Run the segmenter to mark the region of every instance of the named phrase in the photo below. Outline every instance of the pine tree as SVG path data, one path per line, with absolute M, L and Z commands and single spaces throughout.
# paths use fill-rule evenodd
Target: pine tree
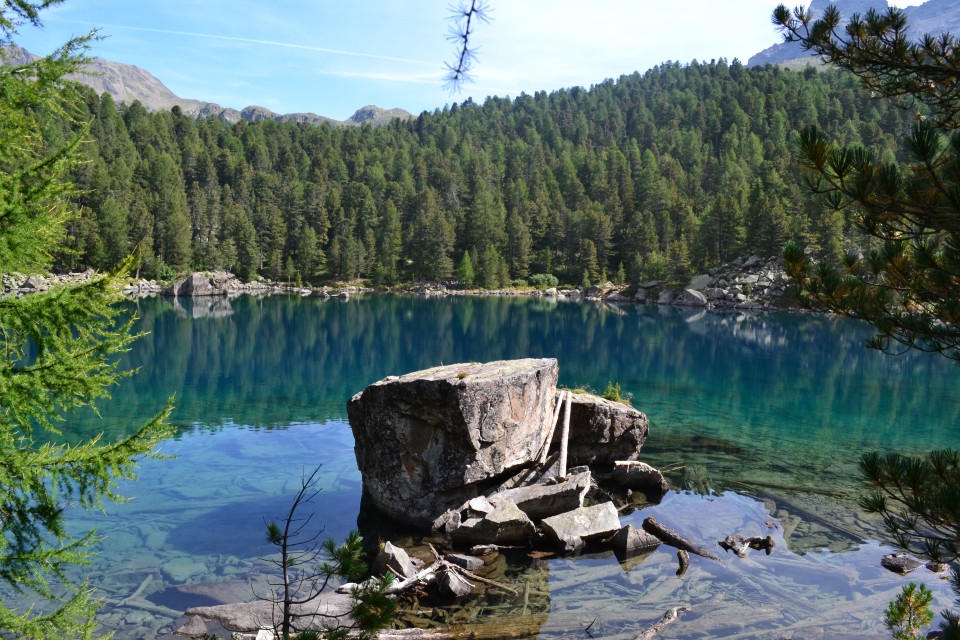
M 131 477 L 137 460 L 148 454 L 169 431 L 163 412 L 133 436 L 115 443 L 86 442 L 69 446 L 58 440 L 68 413 L 106 396 L 108 386 L 124 375 L 116 370 L 116 356 L 133 341 L 131 321 L 122 322 L 117 305 L 121 273 L 132 264 L 126 259 L 117 273 L 98 276 L 82 284 L 56 287 L 47 292 L 20 297 L 0 296 L 0 471 L 0 580 L 32 602 L 33 608 L 21 609 L 5 601 L 0 604 L 0 627 L 5 635 L 20 638 L 89 638 L 94 630 L 94 615 L 100 605 L 87 584 L 71 584 L 64 573 L 70 566 L 88 560 L 96 533 L 68 534 L 63 511 L 70 504 L 96 509 L 106 500 L 117 500 L 116 479 Z M 67 144 L 51 151 L 41 140 L 41 119 L 56 117 L 68 122 L 79 97 L 62 77 L 77 70 L 93 34 L 67 42 L 52 55 L 21 66 L 0 65 L 0 227 L 0 272 L 34 271 L 48 267 L 51 252 L 63 238 L 64 223 L 77 214 L 67 201 L 72 188 L 63 178 L 85 133 L 83 129 Z M 39 11 L 56 2 L 17 2 L 0 6 L 0 44 L 9 43 L 23 25 L 41 26 Z
M 846 211 L 850 222 L 875 241 L 873 250 L 863 257 L 850 256 L 839 270 L 826 263 L 811 265 L 798 246 L 788 245 L 786 267 L 812 303 L 844 315 L 868 320 L 878 332 L 870 345 L 893 352 L 904 347 L 936 352 L 960 360 L 960 218 L 957 196 L 960 184 L 960 70 L 960 49 L 952 35 L 925 36 L 916 41 L 908 38 L 906 18 L 901 10 L 871 11 L 842 28 L 839 11 L 831 5 L 818 21 L 800 8 L 793 13 L 781 4 L 774 13 L 774 22 L 782 27 L 788 40 L 794 40 L 825 58 L 827 62 L 851 71 L 875 94 L 925 104 L 928 114 L 918 120 L 904 143 L 912 162 L 904 166 L 879 160 L 862 148 L 838 146 L 813 125 L 803 131 L 797 143 L 809 190 L 822 197 L 832 209 Z

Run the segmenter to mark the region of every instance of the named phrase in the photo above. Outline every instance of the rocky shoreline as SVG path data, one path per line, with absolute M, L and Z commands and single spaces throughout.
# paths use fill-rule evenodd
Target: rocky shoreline
M 378 292 L 420 295 L 430 297 L 459 296 L 519 296 L 580 300 L 613 304 L 650 304 L 738 310 L 799 309 L 780 258 L 751 256 L 706 273 L 693 276 L 683 287 L 657 280 L 631 285 L 617 286 L 610 282 L 593 286 L 585 290 L 573 288 L 477 290 L 464 290 L 438 283 L 423 283 L 377 288 L 349 285 L 313 287 L 288 285 L 259 278 L 246 283 L 229 272 L 195 272 L 182 279 L 171 282 L 143 279 L 130 279 L 122 290 L 123 295 L 132 298 L 160 296 L 191 297 L 290 294 L 318 297 L 322 299 L 348 299 L 358 294 Z M 95 276 L 95 270 L 58 275 L 9 273 L 2 275 L 2 295 L 21 295 L 46 291 L 55 286 L 79 283 Z

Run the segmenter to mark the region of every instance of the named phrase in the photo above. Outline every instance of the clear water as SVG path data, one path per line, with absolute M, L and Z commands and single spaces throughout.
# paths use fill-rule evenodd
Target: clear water
M 677 578 L 675 556 L 665 547 L 626 568 L 609 555 L 532 560 L 522 555 L 503 565 L 502 577 L 522 586 L 523 602 L 504 598 L 450 617 L 521 616 L 545 638 L 628 638 L 655 622 L 666 609 L 683 603 L 694 607 L 662 635 L 666 638 L 883 638 L 882 610 L 908 579 L 925 579 L 935 592 L 937 610 L 952 603 L 946 581 L 922 568 L 906 579 L 879 568 L 880 556 L 890 549 L 877 522 L 857 512 L 856 462 L 861 452 L 876 449 L 914 453 L 956 445 L 960 435 L 960 369 L 945 360 L 919 354 L 890 358 L 864 348 L 869 329 L 851 321 L 814 315 L 722 313 L 517 298 L 425 298 L 372 296 L 345 301 L 290 297 L 204 301 L 142 300 L 135 305 L 145 336 L 124 361 L 141 372 L 118 387 L 98 417 L 78 416 L 72 432 L 78 438 L 101 432 L 116 438 L 160 409 L 168 395 L 176 394 L 175 422 L 182 426 L 179 436 L 161 447 L 176 459 L 144 462 L 138 481 L 122 486 L 131 502 L 109 507 L 106 514 L 70 514 L 77 527 L 95 526 L 105 538 L 95 564 L 83 572 L 109 602 L 100 620 L 120 638 L 151 637 L 170 631 L 173 619 L 188 606 L 250 599 L 268 577 L 263 520 L 279 517 L 299 485 L 301 470 L 323 464 L 317 516 L 335 539 L 356 527 L 362 489 L 344 406 L 350 396 L 382 377 L 445 363 L 525 357 L 557 357 L 562 385 L 602 388 L 615 380 L 653 423 L 644 458 L 656 465 L 685 467 L 670 475 L 675 487 L 699 486 L 702 492 L 674 491 L 659 505 L 622 518 L 637 525 L 650 514 L 708 547 L 730 533 L 774 535 L 778 544 L 772 555 L 726 556 L 718 563 L 694 558 L 689 572 Z

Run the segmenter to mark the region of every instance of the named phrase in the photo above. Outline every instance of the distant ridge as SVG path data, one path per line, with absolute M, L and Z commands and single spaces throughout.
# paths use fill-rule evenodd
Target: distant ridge
M 927 0 L 923 5 L 903 8 L 908 20 L 910 32 L 918 36 L 925 33 L 939 34 L 945 32 L 960 36 L 960 3 L 956 0 Z M 765 49 L 748 59 L 747 66 L 761 66 L 765 64 L 778 64 L 812 58 L 811 54 L 803 50 L 799 43 L 786 43 L 782 42 Z M 829 5 L 836 5 L 843 18 L 847 19 L 856 13 L 863 15 L 872 8 L 882 12 L 888 8 L 887 0 L 812 0 L 809 5 L 809 10 L 819 17 Z M 788 2 L 784 2 L 788 6 L 793 6 Z
M 88 73 L 70 76 L 75 80 L 90 87 L 98 94 L 107 93 L 118 103 L 130 104 L 137 100 L 149 111 L 169 110 L 177 105 L 185 114 L 197 117 L 216 117 L 231 123 L 242 121 L 254 122 L 266 120 L 285 121 L 312 124 L 328 124 L 332 126 L 357 126 L 366 123 L 376 126 L 386 124 L 396 118 L 403 120 L 412 119 L 413 115 L 402 109 L 385 109 L 370 104 L 359 109 L 349 118 L 343 121 L 311 113 L 279 114 L 260 106 L 247 106 L 240 111 L 214 103 L 179 97 L 148 71 L 132 65 L 95 58 L 84 68 Z M 37 56 L 20 47 L 10 46 L 5 48 L 6 60 L 13 64 L 23 64 L 36 60 Z

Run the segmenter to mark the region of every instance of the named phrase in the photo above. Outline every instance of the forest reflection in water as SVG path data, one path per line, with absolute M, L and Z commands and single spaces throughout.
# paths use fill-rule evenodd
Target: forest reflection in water
M 608 556 L 536 561 L 519 557 L 503 566 L 504 577 L 549 588 L 541 636 L 564 638 L 596 619 L 594 637 L 624 637 L 651 624 L 667 607 L 690 601 L 696 607 L 674 631 L 684 637 L 885 637 L 880 613 L 904 580 L 878 568 L 882 547 L 882 530 L 854 507 L 859 488 L 855 468 L 860 452 L 875 449 L 917 453 L 957 442 L 958 374 L 948 361 L 928 356 L 887 357 L 864 348 L 869 328 L 843 319 L 807 314 L 707 312 L 655 307 L 616 307 L 547 299 L 458 297 L 438 300 L 398 296 L 369 296 L 348 301 L 285 297 L 201 301 L 150 299 L 133 304 L 145 335 L 124 360 L 141 371 L 118 387 L 97 418 L 89 416 L 73 421 L 75 438 L 101 432 L 115 438 L 158 410 L 170 394 L 176 393 L 175 421 L 183 426 L 180 438 L 163 446 L 178 458 L 144 464 L 139 482 L 123 487 L 135 500 L 101 515 L 73 515 L 79 527 L 95 524 L 107 538 L 89 576 L 114 604 L 123 601 L 146 582 L 140 594 L 153 609 L 111 604 L 102 620 L 122 638 L 148 634 L 170 623 L 161 613 L 215 600 L 250 597 L 250 582 L 264 578 L 262 522 L 284 507 L 303 469 L 323 463 L 322 517 L 329 535 L 340 537 L 356 525 L 361 491 L 344 410 L 347 398 L 380 378 L 445 363 L 527 357 L 557 357 L 562 385 L 602 388 L 614 380 L 653 423 L 643 458 L 656 465 L 682 466 L 669 479 L 679 489 L 652 512 L 706 545 L 731 533 L 774 535 L 779 544 L 773 555 L 695 563 L 688 575 L 676 578 L 676 558 L 664 548 L 627 570 Z M 932 575 L 919 577 L 932 583 L 939 608 L 950 603 L 947 585 Z M 490 612 L 524 612 L 522 603 L 483 603 Z M 623 518 L 638 526 L 648 509 Z M 465 608 L 449 615 L 482 615 Z

